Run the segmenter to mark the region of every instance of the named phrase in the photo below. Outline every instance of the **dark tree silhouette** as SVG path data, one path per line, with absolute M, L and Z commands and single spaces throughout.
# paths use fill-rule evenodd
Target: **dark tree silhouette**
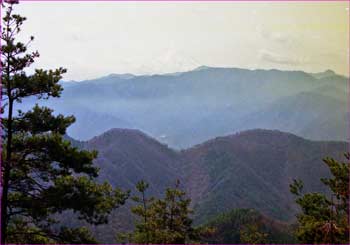
M 62 90 L 59 81 L 66 69 L 47 70 L 37 69 L 33 74 L 27 75 L 26 70 L 40 54 L 36 52 L 27 52 L 28 45 L 35 39 L 31 37 L 27 44 L 15 41 L 26 18 L 14 13 L 13 8 L 17 1 L 8 1 L 1 6 L 5 9 L 5 14 L 2 20 L 1 41 L 2 46 L 1 57 L 2 106 L 1 110 L 2 148 L 2 166 L 1 170 L 2 182 L 1 211 L 1 243 L 92 243 L 96 242 L 89 232 L 86 227 L 69 228 L 61 225 L 56 217 L 65 210 L 72 210 L 78 217 L 92 224 L 99 224 L 108 222 L 108 214 L 115 208 L 124 203 L 128 195 L 118 189 L 113 189 L 108 183 L 100 184 L 94 183 L 94 178 L 98 176 L 98 170 L 93 164 L 93 160 L 97 155 L 96 151 L 89 152 L 72 147 L 70 143 L 62 139 L 66 130 L 75 120 L 73 116 L 54 115 L 51 109 L 36 105 L 32 110 L 25 112 L 21 111 L 15 112 L 15 105 L 22 102 L 24 98 L 33 97 L 40 99 L 47 99 L 51 97 L 59 97 Z

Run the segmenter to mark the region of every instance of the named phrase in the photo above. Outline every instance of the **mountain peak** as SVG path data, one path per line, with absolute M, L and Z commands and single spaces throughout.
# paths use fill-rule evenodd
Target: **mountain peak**
M 193 71 L 197 71 L 206 70 L 212 68 L 212 67 L 207 66 L 203 65 L 201 66 L 200 66 L 194 69 Z
M 271 141 L 273 144 L 277 142 L 281 143 L 282 142 L 286 142 L 286 140 L 309 141 L 294 134 L 274 129 L 262 129 L 258 128 L 256 129 L 250 129 L 242 131 L 232 134 L 224 136 L 220 136 L 209 140 L 200 144 L 194 146 L 193 148 L 199 148 L 206 145 L 216 145 L 221 143 L 219 142 L 234 142 L 239 143 L 246 142 L 250 142 L 250 144 L 261 143 L 266 143 Z
M 330 77 L 337 75 L 333 70 L 329 69 L 328 69 L 323 72 L 315 73 L 311 73 L 312 76 L 318 79 L 320 79 Z
M 324 76 L 325 77 L 333 76 L 337 74 L 333 71 L 334 70 L 328 69 L 323 72 L 319 73 L 319 74 Z
M 329 69 L 327 69 L 324 73 L 336 74 L 333 70 Z
M 113 128 L 108 130 L 99 136 L 105 136 L 112 135 L 110 136 L 121 135 L 141 135 L 146 136 L 143 132 L 137 129 L 121 128 Z
M 135 148 L 144 149 L 149 149 L 155 147 L 159 147 L 167 151 L 174 152 L 168 146 L 157 141 L 157 140 L 138 129 L 117 128 L 113 128 L 99 135 L 94 137 L 88 141 L 87 140 L 88 144 L 97 146 L 98 147 L 102 147 L 107 145 L 111 146 L 114 145 L 118 145 L 123 148 L 128 149 L 128 147 Z
M 126 80 L 129 79 L 133 78 L 136 76 L 130 73 L 128 73 L 118 74 L 112 73 L 107 76 L 109 78 L 113 78 L 126 79 Z

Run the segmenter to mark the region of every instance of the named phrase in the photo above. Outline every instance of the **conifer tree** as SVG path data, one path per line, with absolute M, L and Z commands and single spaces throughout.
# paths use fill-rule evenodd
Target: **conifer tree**
M 250 244 L 266 244 L 268 239 L 268 233 L 264 232 L 262 228 L 261 227 L 260 228 L 258 223 L 253 223 L 255 224 L 248 224 L 244 226 L 244 227 L 240 229 L 240 239 L 241 243 Z
M 302 213 L 298 214 L 298 227 L 295 234 L 301 243 L 319 243 L 342 244 L 349 244 L 349 238 L 349 185 L 350 155 L 348 152 L 345 156 L 346 162 L 341 163 L 331 158 L 326 158 L 322 161 L 329 167 L 332 177 L 320 179 L 324 184 L 330 188 L 331 194 L 327 195 L 320 193 L 310 193 L 302 194 L 303 185 L 300 180 L 294 180 L 294 182 L 291 186 L 291 192 L 297 196 L 296 202 L 301 207 Z
M 192 211 L 189 207 L 190 199 L 185 197 L 185 192 L 181 190 L 179 181 L 178 180 L 174 188 L 167 188 L 164 199 L 148 198 L 145 197 L 145 193 L 149 185 L 143 181 L 142 181 L 137 184 L 137 189 L 141 195 L 133 198 L 133 200 L 139 204 L 132 208 L 132 212 L 139 218 L 136 224 L 135 231 L 123 237 L 132 243 L 155 244 L 184 244 L 199 238 L 197 232 L 192 226 L 192 221 L 191 217 Z
M 66 130 L 75 120 L 73 116 L 54 115 L 51 109 L 36 105 L 32 110 L 24 112 L 15 109 L 25 98 L 47 99 L 51 97 L 59 97 L 62 90 L 59 82 L 66 69 L 47 70 L 37 69 L 31 74 L 27 74 L 27 68 L 33 64 L 39 53 L 27 51 L 28 46 L 35 39 L 31 37 L 27 44 L 16 41 L 22 25 L 26 18 L 14 13 L 13 8 L 17 2 L 9 0 L 2 4 L 5 13 L 2 20 L 1 33 L 1 90 L 2 94 L 1 123 L 2 148 L 1 171 L 1 244 L 8 243 L 95 243 L 96 241 L 85 227 L 68 228 L 62 225 L 57 217 L 65 211 L 70 210 L 77 214 L 78 218 L 95 225 L 107 222 L 109 213 L 115 208 L 124 203 L 127 195 L 118 189 L 113 189 L 108 183 L 100 184 L 94 183 L 94 178 L 98 176 L 98 169 L 93 164 L 93 160 L 97 155 L 96 151 L 89 152 L 72 147 L 69 142 L 62 140 Z

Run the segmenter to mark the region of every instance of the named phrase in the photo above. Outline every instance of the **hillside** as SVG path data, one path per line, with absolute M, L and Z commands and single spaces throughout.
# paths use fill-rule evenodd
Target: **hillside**
M 331 156 L 342 159 L 343 154 L 347 149 L 346 143 L 338 142 L 320 142 L 306 140 L 289 133 L 267 130 L 251 130 L 225 137 L 220 137 L 189 149 L 182 152 L 187 162 L 185 173 L 187 174 L 186 181 L 189 194 L 194 197 L 197 222 L 200 223 L 219 212 L 225 212 L 233 208 L 254 208 L 267 215 L 282 220 L 293 220 L 296 209 L 292 196 L 289 192 L 289 184 L 296 178 L 304 180 L 306 191 L 326 191 L 319 178 L 328 176 L 329 172 L 322 160 L 325 156 Z M 192 178 L 193 174 L 199 179 L 206 179 L 204 183 L 200 183 Z
M 347 121 L 347 108 L 345 92 L 343 102 L 338 89 L 337 93 L 339 98 L 335 98 L 335 96 L 327 96 L 333 92 L 327 85 L 327 90 L 323 87 L 311 92 L 302 92 L 295 95 L 282 98 L 247 116 L 243 117 L 239 128 L 244 129 L 256 128 L 258 124 L 261 128 L 281 130 L 316 140 L 332 139 L 333 140 L 344 140 L 346 136 Z
M 122 129 L 113 129 L 86 142 L 75 143 L 88 149 L 95 149 L 99 151 L 99 155 L 95 162 L 100 169 L 99 181 L 109 181 L 112 185 L 127 189 L 134 190 L 135 183 L 142 179 L 146 180 L 150 185 L 149 195 L 159 196 L 165 188 L 173 185 L 176 179 L 180 179 L 192 202 L 195 213 L 195 224 L 203 224 L 217 215 L 235 208 L 252 208 L 273 219 L 290 222 L 294 220 L 297 209 L 293 197 L 289 191 L 289 185 L 294 178 L 301 179 L 305 182 L 306 191 L 326 191 L 319 179 L 329 175 L 329 171 L 323 163 L 322 158 L 329 155 L 340 159 L 347 148 L 346 142 L 324 142 L 307 140 L 289 133 L 270 130 L 251 130 L 223 137 L 219 137 L 183 151 L 175 151 L 162 144 L 138 130 Z M 126 206 L 112 214 L 111 226 L 100 226 L 96 231 L 105 242 L 112 242 L 115 232 L 132 228 L 133 217 L 128 212 L 130 201 Z
M 146 76 L 136 76 L 129 74 L 115 74 L 91 80 L 76 82 L 62 82 L 64 89 L 61 99 L 53 99 L 42 103 L 54 109 L 56 113 L 73 114 L 78 118 L 76 124 L 68 130 L 69 135 L 79 140 L 88 140 L 111 128 L 134 128 L 147 132 L 157 140 L 177 149 L 183 149 L 216 137 L 230 134 L 248 129 L 261 128 L 268 128 L 291 132 L 303 137 L 316 140 L 346 140 L 345 127 L 342 121 L 346 116 L 347 78 L 328 71 L 318 74 L 309 74 L 303 71 L 253 70 L 234 68 L 201 67 L 192 71 L 169 74 Z M 22 107 L 31 107 L 36 100 L 26 100 Z M 313 126 L 315 132 L 310 132 L 310 123 L 318 123 Z M 329 118 L 338 119 L 337 123 L 329 123 Z M 291 115 L 287 117 L 276 118 L 280 115 Z M 327 114 L 323 108 L 327 108 Z M 288 121 L 287 125 L 283 119 Z
M 177 178 L 181 178 L 182 174 L 179 171 L 181 164 L 180 157 L 177 152 L 160 143 L 138 130 L 126 129 L 111 129 L 101 135 L 94 138 L 86 142 L 84 147 L 91 150 L 93 149 L 98 151 L 99 155 L 96 162 L 100 169 L 100 177 L 101 181 L 107 181 L 113 185 L 126 189 L 134 189 L 137 182 L 141 180 L 147 181 L 150 185 L 149 194 L 157 196 L 164 192 L 165 187 L 172 185 Z
M 178 153 L 148 136 L 139 130 L 129 129 L 111 129 L 106 132 L 88 141 L 81 142 L 68 137 L 66 138 L 74 145 L 81 148 L 98 151 L 98 157 L 95 161 L 96 166 L 100 168 L 98 182 L 109 182 L 112 186 L 120 188 L 124 190 L 132 190 L 131 194 L 135 194 L 135 186 L 138 181 L 143 180 L 147 181 L 150 185 L 147 195 L 158 197 L 164 192 L 165 188 L 173 185 L 177 179 L 181 179 L 183 175 L 180 171 L 182 162 Z M 134 218 L 130 211 L 132 201 L 128 200 L 126 204 L 112 213 L 108 224 L 90 228 L 102 243 L 115 243 L 115 236 L 117 232 L 126 231 L 130 231 L 134 226 Z M 65 215 L 65 222 L 71 224 L 79 224 L 73 215 Z M 83 225 L 89 225 L 83 222 Z

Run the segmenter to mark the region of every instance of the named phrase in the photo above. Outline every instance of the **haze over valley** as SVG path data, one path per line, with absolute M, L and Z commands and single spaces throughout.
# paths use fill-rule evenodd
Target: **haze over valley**
M 330 175 L 329 171 L 321 160 L 326 156 L 342 159 L 349 146 L 346 133 L 347 103 L 347 78 L 330 71 L 310 74 L 302 71 L 252 70 L 233 68 L 218 68 L 202 66 L 192 71 L 150 76 L 137 76 L 130 74 L 114 74 L 94 80 L 75 82 L 62 82 L 65 89 L 60 99 L 44 102 L 57 112 L 68 115 L 73 112 L 78 121 L 68 130 L 69 139 L 81 149 L 98 150 L 100 156 L 94 161 L 101 169 L 99 178 L 100 182 L 107 181 L 117 187 L 133 191 L 137 181 L 144 180 L 151 185 L 148 194 L 160 197 L 166 188 L 179 179 L 191 200 L 195 211 L 194 222 L 199 226 L 230 210 L 244 208 L 253 209 L 275 222 L 293 223 L 299 209 L 293 201 L 293 195 L 288 191 L 293 179 L 301 179 L 310 192 L 329 193 L 319 180 Z M 113 242 L 112 234 L 131 229 L 134 217 L 125 209 L 112 214 L 112 225 L 92 228 L 102 242 Z M 288 225 L 280 231 L 273 231 L 290 234 Z
M 185 1 L 181 2 L 85 1 L 61 2 L 4 0 L 2 4 L 1 67 L 1 103 L 0 234 L 0 244 L 298 244 L 349 244 L 350 101 L 349 96 L 349 6 L 345 1 L 275 3 L 269 2 Z
M 249 129 L 261 128 L 268 129 L 275 129 L 295 134 L 313 140 L 347 140 L 346 130 L 347 114 L 347 78 L 337 74 L 330 70 L 324 72 L 312 74 L 301 71 L 259 70 L 251 70 L 235 68 L 219 68 L 203 66 L 191 71 L 169 74 L 146 76 L 137 76 L 130 74 L 112 74 L 98 79 L 75 82 L 62 82 L 64 89 L 61 98 L 45 101 L 44 105 L 51 107 L 58 113 L 69 115 L 74 114 L 77 120 L 68 130 L 68 134 L 72 137 L 79 140 L 87 140 L 112 128 L 131 128 L 140 130 L 175 149 L 187 148 L 218 136 L 223 136 Z M 26 101 L 25 106 L 31 107 L 35 102 Z

